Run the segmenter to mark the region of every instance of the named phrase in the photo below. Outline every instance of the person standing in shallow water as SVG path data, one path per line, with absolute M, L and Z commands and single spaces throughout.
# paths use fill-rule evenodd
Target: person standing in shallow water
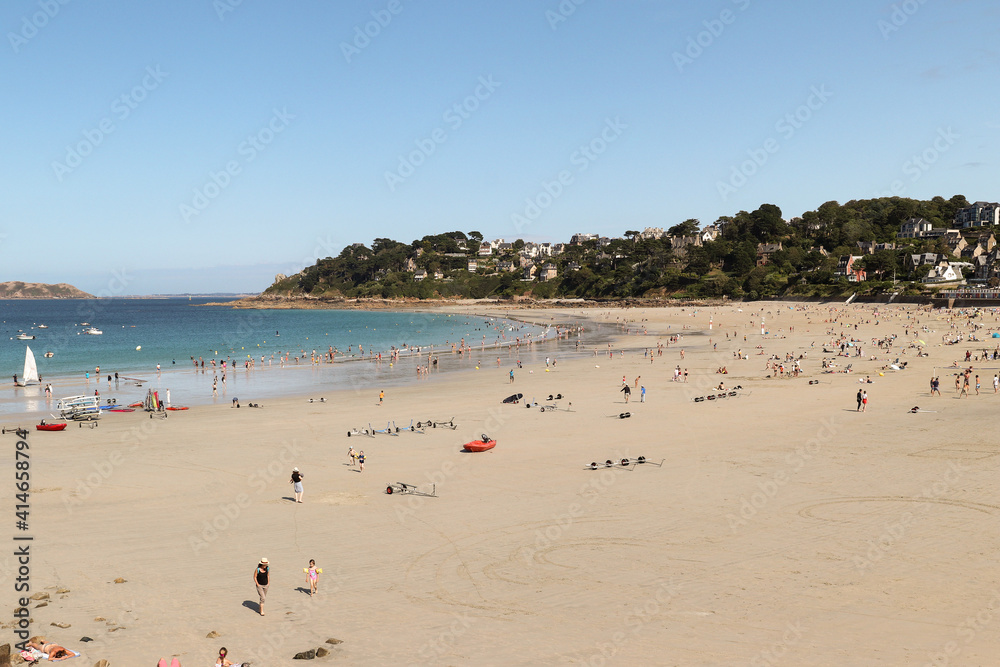
M 291 476 L 290 482 L 293 486 L 295 502 L 302 503 L 303 489 L 302 481 L 303 476 L 297 467 L 294 467 Z

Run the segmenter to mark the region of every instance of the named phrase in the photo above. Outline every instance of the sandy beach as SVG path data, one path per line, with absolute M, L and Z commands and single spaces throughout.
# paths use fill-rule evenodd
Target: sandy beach
M 142 412 L 108 415 L 98 427 L 30 434 L 31 514 L 31 591 L 51 597 L 31 604 L 31 632 L 83 653 L 77 663 L 134 667 L 176 656 L 185 667 L 213 664 L 220 646 L 256 667 L 301 664 L 291 656 L 323 645 L 331 654 L 306 664 L 546 665 L 987 665 L 1000 655 L 1000 589 L 997 560 L 1000 503 L 995 484 L 1000 445 L 984 432 L 1000 403 L 992 385 L 1000 360 L 959 361 L 981 377 L 980 395 L 958 397 L 952 363 L 995 348 L 996 314 L 982 315 L 976 341 L 942 346 L 942 336 L 972 333 L 963 314 L 890 307 L 752 303 L 693 308 L 510 311 L 513 316 L 538 322 L 631 323 L 593 357 L 561 361 L 559 350 L 573 349 L 575 339 L 551 345 L 554 368 L 538 361 L 519 369 L 485 351 L 480 368 L 389 388 L 380 407 L 377 389 L 348 387 L 318 404 L 301 397 L 268 401 L 262 409 L 202 406 L 158 420 Z M 347 437 L 350 428 L 453 419 L 458 428 Z M 263 617 L 251 576 L 260 557 L 268 557 L 272 578 Z M 15 436 L 7 434 L 8 534 L 14 536 Z M 0 566 L 9 608 L 16 606 L 17 560 L 9 549 Z M 766 364 L 771 355 L 801 359 L 800 376 L 776 378 Z M 864 357 L 823 354 L 843 336 L 857 339 Z M 436 497 L 384 493 L 396 481 L 436 490 Z M 499 442 L 492 451 L 469 454 L 461 446 L 485 433 Z M 289 477 L 294 465 L 304 473 L 304 503 L 294 503 Z M 316 597 L 310 597 L 304 569 L 312 558 L 322 570 Z M 556 410 L 500 403 L 516 391 Z M 364 473 L 347 460 L 350 446 L 367 454 Z M 938 374 L 943 395 L 930 397 L 930 377 Z M 864 413 L 855 409 L 860 388 L 870 395 Z M 688 383 L 672 381 L 677 365 L 689 372 Z M 871 341 L 898 335 L 888 352 Z M 627 405 L 621 389 L 623 375 L 633 391 Z M 903 371 L 886 368 L 897 358 L 908 363 Z M 649 464 L 621 466 L 643 455 Z

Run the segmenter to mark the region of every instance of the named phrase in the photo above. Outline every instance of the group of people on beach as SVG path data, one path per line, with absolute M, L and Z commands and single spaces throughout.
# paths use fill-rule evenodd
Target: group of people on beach
M 265 615 L 264 607 L 270 584 L 270 566 L 268 558 L 262 557 L 253 572 L 252 579 L 259 597 L 259 613 L 262 617 Z M 308 586 L 309 593 L 311 597 L 316 595 L 318 587 L 318 576 L 322 573 L 322 569 L 317 567 L 315 559 L 310 559 L 308 566 L 302 570 L 306 575 L 306 582 Z

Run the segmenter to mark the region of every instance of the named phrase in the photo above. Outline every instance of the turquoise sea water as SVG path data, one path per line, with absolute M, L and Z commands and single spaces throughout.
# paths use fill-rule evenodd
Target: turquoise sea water
M 474 366 L 477 360 L 503 358 L 504 365 L 514 365 L 516 355 L 530 361 L 542 351 L 522 348 L 517 355 L 502 348 L 515 339 L 545 340 L 545 328 L 502 319 L 440 313 L 318 310 L 237 310 L 224 306 L 196 306 L 211 299 L 167 299 L 57 300 L 0 300 L 0 369 L 7 373 L 9 390 L 0 394 L 0 413 L 51 412 L 58 397 L 100 391 L 102 399 L 114 397 L 119 404 L 142 399 L 148 388 L 171 390 L 173 404 L 197 404 L 240 397 L 242 402 L 315 390 L 317 396 L 340 388 L 391 384 L 414 379 L 417 364 L 426 364 L 427 353 L 444 353 L 435 372 Z M 13 374 L 22 375 L 26 345 L 32 349 L 43 384 L 54 384 L 54 399 L 47 400 L 41 387 L 13 388 Z M 308 361 L 313 351 L 324 354 L 332 347 L 339 351 L 338 363 L 314 366 Z M 219 383 L 219 397 L 212 397 L 212 378 L 221 378 L 221 361 L 229 360 L 226 384 Z M 451 355 L 451 348 L 463 339 L 475 352 L 471 355 Z M 390 367 L 387 354 L 393 348 L 403 348 L 402 362 Z M 383 352 L 383 363 L 360 362 L 362 347 L 366 360 L 371 352 Z M 84 323 L 102 330 L 102 335 L 83 335 Z M 256 369 L 248 373 L 243 366 L 249 356 L 255 360 Z M 21 331 L 36 336 L 35 340 L 15 340 Z M 204 369 L 193 365 L 192 358 L 205 360 Z M 117 384 L 106 379 L 117 372 L 122 379 Z M 287 353 L 294 359 L 282 365 L 279 360 Z

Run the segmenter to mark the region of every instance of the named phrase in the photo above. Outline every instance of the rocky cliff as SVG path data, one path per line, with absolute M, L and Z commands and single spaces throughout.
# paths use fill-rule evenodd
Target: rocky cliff
M 95 298 L 94 296 L 82 291 L 71 285 L 64 283 L 55 284 L 29 283 L 18 281 L 0 282 L 0 299 L 15 299 L 19 298 L 32 299 L 78 299 Z

